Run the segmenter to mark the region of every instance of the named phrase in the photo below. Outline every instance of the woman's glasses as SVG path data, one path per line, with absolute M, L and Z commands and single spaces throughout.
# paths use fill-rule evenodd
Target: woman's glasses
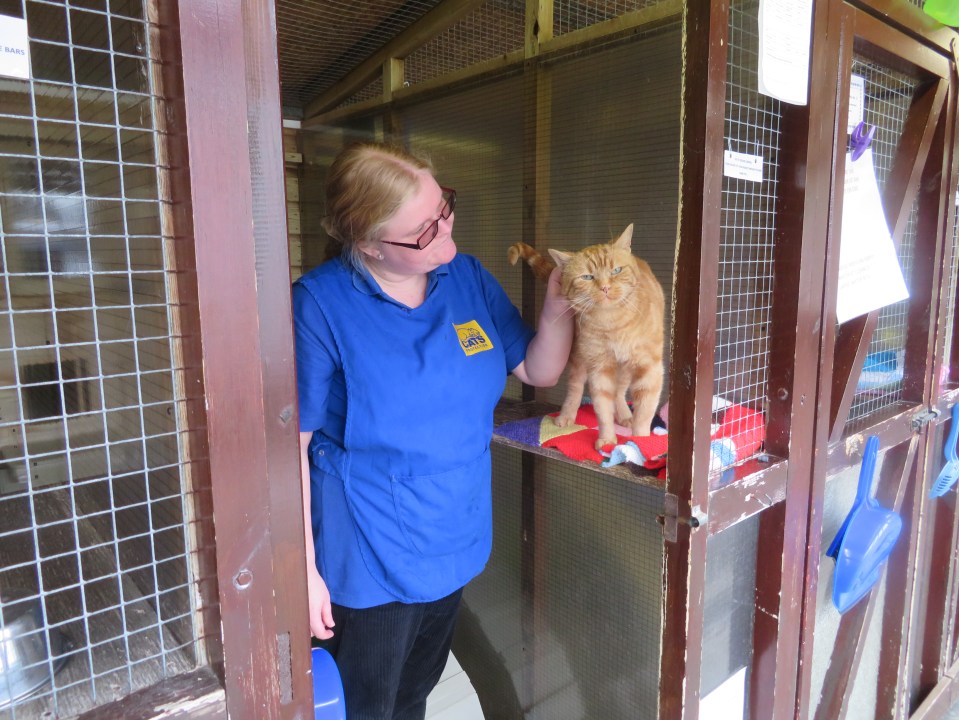
M 449 188 L 441 187 L 445 201 L 444 205 L 440 211 L 440 216 L 431 223 L 417 239 L 415 243 L 406 243 L 386 241 L 382 241 L 383 243 L 413 249 L 423 249 L 431 243 L 438 233 L 438 227 L 440 220 L 449 218 L 452 214 L 454 210 L 456 201 L 456 190 Z

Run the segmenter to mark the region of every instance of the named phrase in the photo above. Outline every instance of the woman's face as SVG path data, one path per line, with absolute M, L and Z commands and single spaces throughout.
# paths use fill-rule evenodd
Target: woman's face
M 406 275 L 425 274 L 444 264 L 448 263 L 455 257 L 457 250 L 452 235 L 455 212 L 445 219 L 440 216 L 445 201 L 441 188 L 429 172 L 423 171 L 416 192 L 399 209 L 385 226 L 381 236 L 381 241 L 408 243 L 413 244 L 431 224 L 439 218 L 436 236 L 424 249 L 407 248 L 380 242 L 376 244 L 376 250 L 368 261 L 385 271 Z M 376 257 L 377 252 L 383 255 L 382 261 Z

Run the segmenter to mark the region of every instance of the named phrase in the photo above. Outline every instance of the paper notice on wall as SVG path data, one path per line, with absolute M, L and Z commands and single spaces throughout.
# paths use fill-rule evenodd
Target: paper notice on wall
M 762 182 L 763 178 L 763 156 L 759 155 L 752 155 L 726 150 L 724 153 L 724 175 L 730 177 L 758 182 Z
M 28 79 L 30 75 L 29 42 L 26 20 L 19 18 L 4 15 L 0 15 L 0 76 Z
M 758 64 L 759 92 L 791 104 L 806 105 L 808 96 L 809 64 L 812 12 L 812 0 L 760 0 L 759 11 L 759 59 Z
M 851 132 L 859 123 L 864 121 L 865 101 L 865 81 L 863 76 L 851 75 L 847 124 L 847 132 Z
M 742 720 L 745 716 L 745 691 L 746 667 L 743 667 L 726 680 L 717 688 L 701 699 L 699 710 L 699 720 Z
M 909 297 L 896 251 L 883 211 L 871 150 L 867 150 L 858 160 L 852 161 L 850 155 L 846 157 L 841 230 L 837 303 L 837 319 L 840 323 Z

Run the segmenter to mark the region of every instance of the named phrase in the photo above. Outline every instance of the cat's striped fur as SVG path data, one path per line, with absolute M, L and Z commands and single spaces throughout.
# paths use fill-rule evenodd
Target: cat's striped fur
M 567 395 L 555 424 L 566 427 L 574 422 L 587 382 L 599 425 L 597 449 L 616 443 L 615 423 L 629 427 L 633 436 L 649 435 L 663 383 L 664 298 L 663 289 L 646 262 L 631 254 L 632 223 L 618 238 L 608 243 L 593 245 L 573 253 L 549 249 L 556 265 L 525 243 L 515 243 L 507 250 L 511 264 L 523 258 L 538 278 L 546 280 L 555 266 L 562 267 L 561 288 L 577 317 L 575 338 L 570 358 Z M 632 410 L 627 403 L 627 392 L 632 400 Z

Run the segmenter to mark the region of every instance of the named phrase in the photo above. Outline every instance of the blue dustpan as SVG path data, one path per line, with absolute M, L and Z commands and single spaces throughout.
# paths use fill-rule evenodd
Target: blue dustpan
M 836 560 L 833 587 L 833 602 L 839 612 L 844 613 L 866 595 L 879 579 L 884 565 L 901 532 L 902 520 L 898 514 L 879 505 L 871 491 L 879 443 L 878 436 L 870 436 L 867 440 L 860 472 L 856 498 L 850 511 L 826 553 Z
M 940 497 L 950 490 L 959 478 L 959 455 L 957 455 L 957 439 L 959 439 L 959 402 L 952 407 L 950 432 L 943 446 L 943 450 L 946 462 L 929 492 L 929 499 Z
M 312 648 L 312 669 L 314 693 L 314 720 L 345 720 L 345 707 L 342 684 L 338 669 L 333 658 L 328 651 L 322 648 Z

